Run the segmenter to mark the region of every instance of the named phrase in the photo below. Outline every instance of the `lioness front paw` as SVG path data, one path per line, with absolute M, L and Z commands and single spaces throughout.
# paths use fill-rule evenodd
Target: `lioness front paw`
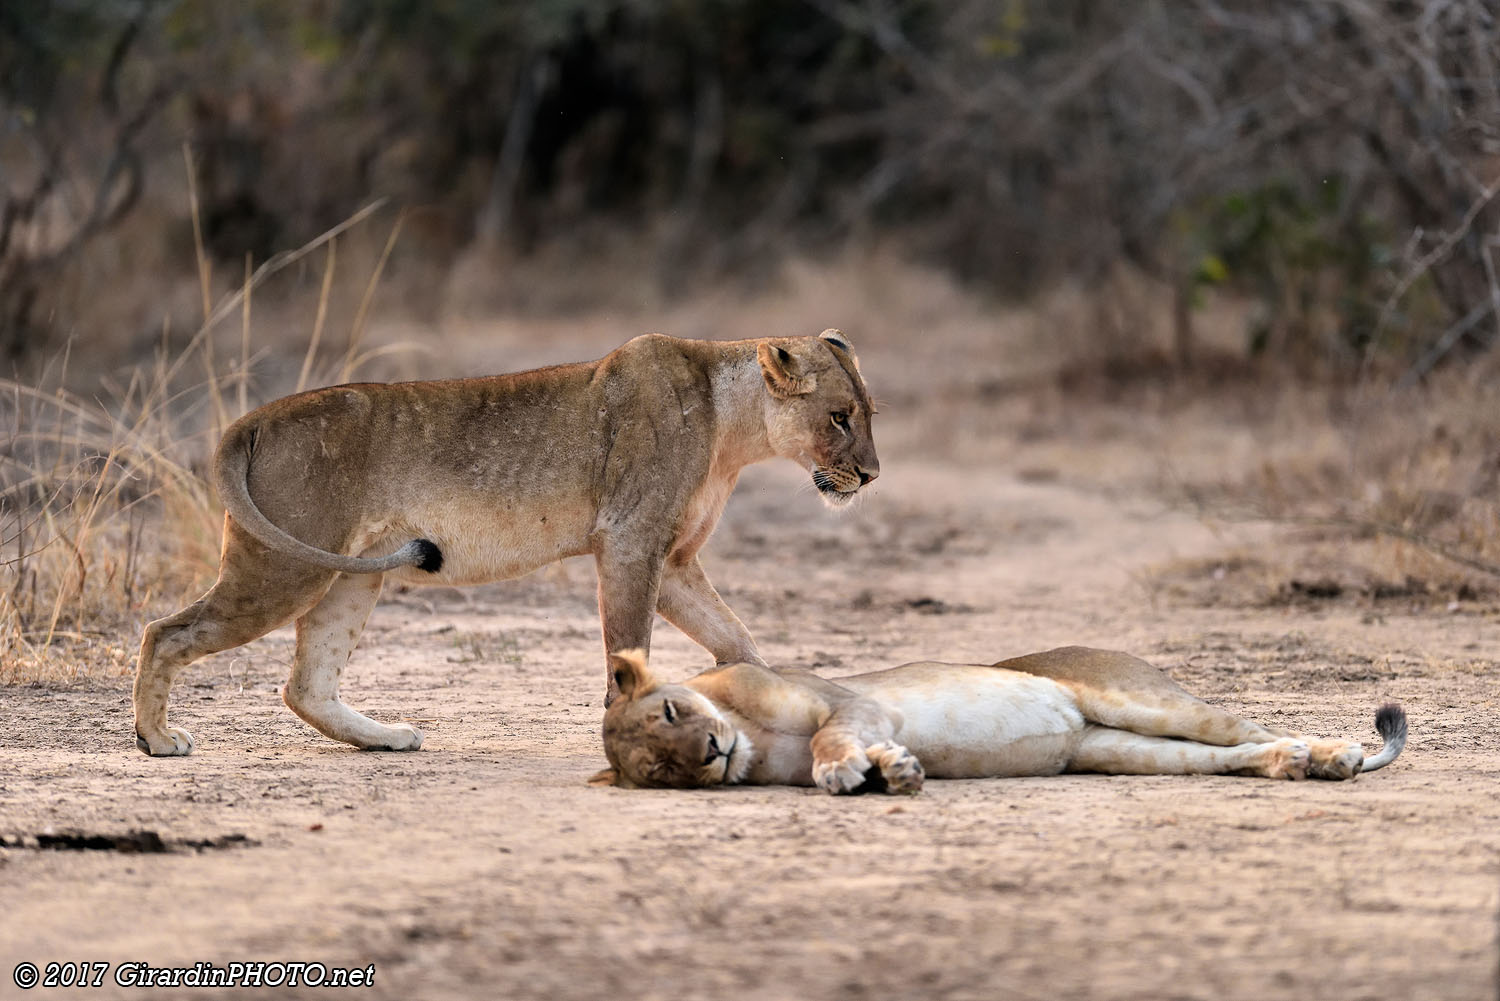
M 155 736 L 142 733 L 138 728 L 136 743 L 137 749 L 152 757 L 169 756 L 183 756 L 191 753 L 195 746 L 193 739 L 187 731 L 174 727 L 168 727 L 163 731 Z
M 885 791 L 894 794 L 920 792 L 926 774 L 919 760 L 905 747 L 890 740 L 866 748 L 865 752 L 872 764 L 879 768 L 885 783 Z
M 422 732 L 409 724 L 399 723 L 384 726 L 382 730 L 389 731 L 379 742 L 368 745 L 363 749 L 374 751 L 417 751 L 422 745 L 424 737 Z
M 867 772 L 871 766 L 871 762 L 862 750 L 854 747 L 840 759 L 816 761 L 813 767 L 814 782 L 818 787 L 831 794 L 837 794 L 855 792 L 865 781 Z
M 1270 778 L 1300 780 L 1307 778 L 1310 761 L 1310 746 L 1305 742 L 1295 738 L 1281 738 L 1266 746 L 1263 775 Z
M 1346 780 L 1354 778 L 1362 769 L 1364 758 L 1364 747 L 1357 742 L 1332 739 L 1311 741 L 1308 775 L 1313 778 L 1335 780 Z

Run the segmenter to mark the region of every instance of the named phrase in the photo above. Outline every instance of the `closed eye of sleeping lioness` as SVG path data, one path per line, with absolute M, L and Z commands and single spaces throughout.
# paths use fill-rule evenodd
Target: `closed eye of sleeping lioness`
M 603 786 L 691 788 L 737 783 L 815 785 L 833 794 L 864 791 L 915 792 L 925 779 L 1052 775 L 1064 772 L 1123 774 L 1235 774 L 1287 779 L 1348 779 L 1391 763 L 1405 746 L 1407 724 L 1403 709 L 1390 703 L 1375 718 L 1384 747 L 1370 758 L 1354 740 L 1308 738 L 1260 726 L 1193 697 L 1148 663 L 1122 653 L 1069 646 L 984 666 L 927 662 L 830 680 L 802 671 L 779 672 L 751 663 L 715 668 L 679 684 L 663 684 L 651 674 L 642 651 L 630 651 L 609 657 L 622 696 L 605 713 L 602 735 L 610 767 L 590 780 Z

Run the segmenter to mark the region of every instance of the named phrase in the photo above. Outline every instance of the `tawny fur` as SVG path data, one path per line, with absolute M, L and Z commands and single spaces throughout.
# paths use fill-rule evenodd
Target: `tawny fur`
M 881 671 L 829 680 L 801 671 L 777 672 L 756 664 L 731 665 L 705 672 L 680 685 L 662 684 L 650 673 L 643 651 L 626 652 L 610 659 L 623 695 L 605 713 L 604 744 L 611 767 L 593 778 L 595 784 L 692 788 L 729 783 L 816 785 L 833 794 L 877 788 L 892 792 L 916 792 L 925 777 L 958 778 L 1050 775 L 1072 770 L 1118 774 L 1238 774 L 1277 778 L 1349 779 L 1392 761 L 1406 741 L 1405 715 L 1397 705 L 1380 710 L 1385 748 L 1365 767 L 1364 748 L 1356 741 L 1308 738 L 1258 725 L 1194 698 L 1149 663 L 1122 653 L 1071 646 L 984 666 L 922 662 Z
M 600 360 L 504 376 L 451 381 L 337 386 L 281 399 L 246 415 L 227 431 L 217 454 L 214 475 L 227 511 L 218 582 L 191 607 L 146 626 L 133 693 L 138 747 L 150 755 L 187 754 L 194 744 L 187 732 L 167 725 L 167 695 L 176 672 L 199 657 L 248 642 L 290 621 L 297 621 L 297 655 L 284 699 L 297 714 L 327 736 L 368 749 L 414 750 L 422 735 L 407 724 L 380 724 L 349 709 L 338 698 L 338 679 L 378 596 L 384 571 L 403 583 L 461 585 L 515 577 L 562 558 L 589 553 L 596 557 L 604 649 L 649 648 L 653 617 L 658 612 L 723 662 L 762 662 L 750 633 L 716 593 L 697 558 L 745 465 L 780 455 L 804 466 L 829 504 L 844 504 L 880 470 L 870 430 L 872 407 L 846 336 L 832 329 L 819 336 L 708 343 L 646 334 Z

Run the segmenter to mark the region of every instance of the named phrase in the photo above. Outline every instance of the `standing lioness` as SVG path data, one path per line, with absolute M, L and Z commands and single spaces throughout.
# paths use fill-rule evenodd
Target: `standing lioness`
M 296 654 L 283 699 L 294 712 L 329 737 L 367 749 L 416 750 L 423 735 L 408 724 L 381 725 L 339 701 L 338 679 L 378 596 L 384 571 L 407 583 L 470 584 L 515 577 L 567 556 L 594 554 L 605 651 L 648 647 L 654 613 L 659 613 L 723 662 L 762 662 L 749 631 L 715 592 L 697 558 L 745 465 L 778 455 L 803 465 L 828 503 L 845 504 L 880 471 L 871 433 L 872 406 L 846 336 L 830 329 L 819 336 L 722 342 L 639 336 L 601 360 L 482 379 L 336 386 L 277 400 L 241 418 L 227 431 L 216 455 L 214 477 L 226 514 L 218 581 L 190 607 L 145 627 L 133 693 L 138 748 L 150 755 L 183 755 L 194 749 L 191 735 L 166 723 L 167 694 L 178 669 L 205 655 L 243 644 L 296 619 Z

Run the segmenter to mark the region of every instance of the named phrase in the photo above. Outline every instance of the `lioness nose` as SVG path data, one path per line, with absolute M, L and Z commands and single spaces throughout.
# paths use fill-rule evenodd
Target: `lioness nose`
M 866 485 L 878 477 L 879 473 L 878 467 L 871 469 L 860 469 L 858 473 L 861 485 L 862 486 Z

